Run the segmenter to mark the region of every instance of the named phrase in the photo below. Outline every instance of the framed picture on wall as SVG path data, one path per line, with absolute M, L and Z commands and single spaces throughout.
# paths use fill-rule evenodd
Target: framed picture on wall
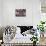
M 15 16 L 20 17 L 22 17 L 26 16 L 26 9 L 16 9 L 15 12 Z

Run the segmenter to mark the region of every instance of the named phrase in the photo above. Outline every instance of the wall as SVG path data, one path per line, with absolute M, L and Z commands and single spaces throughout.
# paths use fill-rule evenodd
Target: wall
M 32 22 L 34 27 L 37 26 L 37 23 L 38 25 L 41 19 L 41 11 L 40 13 L 41 7 L 41 1 L 39 0 L 33 0 L 33 1 L 32 5 L 33 3 L 32 8 L 33 14 L 32 12 L 33 16 L 33 22 Z
M 3 19 L 2 12 L 2 0 L 0 0 L 0 27 L 2 24 L 2 19 L 3 21 L 2 17 Z
M 38 23 L 40 19 L 40 0 L 3 0 L 3 25 L 2 23 L 3 26 L 8 25 L 31 25 L 36 26 Z M 15 9 L 26 9 L 26 17 L 16 17 L 15 14 Z

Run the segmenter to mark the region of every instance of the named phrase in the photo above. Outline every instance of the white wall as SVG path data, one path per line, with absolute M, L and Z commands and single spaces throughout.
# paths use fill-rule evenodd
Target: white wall
M 33 17 L 33 25 L 34 27 L 37 26 L 37 23 L 38 25 L 41 19 L 41 13 L 40 12 L 41 8 L 41 4 L 40 0 L 33 0 L 33 4 L 32 2 L 33 5 L 32 5 Z
M 3 24 L 1 24 L 5 26 L 6 25 L 32 25 L 36 26 L 40 19 L 40 0 L 3 0 Z M 26 17 L 16 17 L 15 14 L 15 9 L 26 9 Z
M 0 0 L 0 27 L 2 24 L 2 17 L 3 19 L 2 14 L 2 0 Z

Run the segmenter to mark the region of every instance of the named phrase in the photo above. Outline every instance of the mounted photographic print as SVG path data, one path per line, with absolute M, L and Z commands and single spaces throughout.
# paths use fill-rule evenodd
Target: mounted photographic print
M 26 9 L 16 9 L 15 11 L 15 15 L 18 17 L 22 17 L 26 16 Z

